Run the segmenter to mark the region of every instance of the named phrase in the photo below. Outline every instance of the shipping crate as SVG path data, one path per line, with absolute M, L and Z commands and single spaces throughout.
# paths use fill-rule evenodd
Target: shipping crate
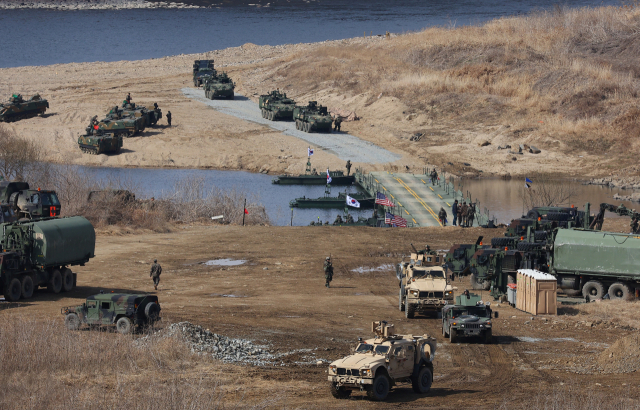
M 517 271 L 517 289 L 516 308 L 534 315 L 557 315 L 557 279 L 552 275 L 530 269 L 522 269 Z

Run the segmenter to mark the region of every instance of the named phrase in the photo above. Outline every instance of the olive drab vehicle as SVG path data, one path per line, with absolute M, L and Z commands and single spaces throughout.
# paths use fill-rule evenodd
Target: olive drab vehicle
M 235 84 L 228 76 L 225 72 L 217 75 L 210 78 L 206 79 L 203 86 L 203 90 L 205 91 L 205 97 L 209 99 L 219 98 L 234 99 L 234 94 Z
M 330 132 L 332 128 L 333 120 L 331 116 L 328 112 L 325 106 L 318 105 L 316 101 L 310 101 L 307 106 L 295 106 L 293 113 L 293 117 L 296 123 L 296 129 L 310 133 L 311 132 Z
M 413 318 L 416 313 L 431 314 L 440 312 L 443 306 L 453 302 L 453 292 L 455 288 L 448 282 L 445 271 L 441 266 L 443 262 L 443 257 L 434 251 L 412 253 L 410 262 L 401 262 L 396 269 L 396 274 L 399 280 L 399 311 L 405 311 L 406 318 Z
M 118 136 L 126 137 L 130 137 L 145 130 L 145 119 L 141 117 L 125 116 L 118 118 L 105 118 L 97 123 L 98 129 L 106 133 L 112 133 Z
M 464 275 L 468 274 L 468 270 L 471 259 L 477 250 L 486 247 L 490 247 L 487 245 L 483 245 L 483 236 L 479 236 L 475 244 L 454 244 L 444 257 L 445 267 L 455 275 Z
M 87 298 L 82 305 L 61 308 L 61 312 L 65 317 L 65 325 L 70 330 L 78 330 L 83 323 L 90 326 L 115 325 L 118 332 L 122 334 L 130 334 L 135 327 L 139 329 L 145 326 L 151 326 L 161 319 L 160 314 L 161 308 L 157 296 L 140 294 L 105 294 L 101 293 Z
M 25 182 L 10 182 L 4 181 L 0 183 L 0 203 L 8 204 L 18 219 L 33 219 L 60 216 L 61 207 L 60 202 L 55 191 L 36 189 L 30 189 L 29 184 Z
M 214 68 L 214 59 L 211 60 L 195 60 L 193 66 L 193 82 L 195 87 L 198 87 L 204 84 L 207 79 L 217 76 L 216 70 Z
M 130 117 L 143 118 L 144 120 L 144 126 L 147 127 L 154 125 L 162 118 L 162 112 L 160 108 L 149 109 L 144 106 L 136 105 L 134 102 L 128 103 L 124 100 L 121 108 L 116 106 L 109 111 L 107 117 L 115 119 Z
M 328 378 L 331 394 L 338 399 L 347 399 L 353 390 L 365 390 L 368 397 L 373 400 L 380 401 L 385 400 L 391 387 L 401 383 L 411 383 L 414 392 L 421 394 L 429 393 L 433 380 L 433 363 L 437 347 L 436 339 L 425 334 L 421 336 L 405 335 L 395 335 L 393 326 L 384 321 L 377 321 L 372 323 L 372 331 L 376 336 L 372 339 L 364 340 L 360 338 L 353 354 L 330 364 L 328 372 Z
M 49 291 L 56 294 L 62 291 L 72 291 L 76 285 L 76 274 L 71 271 L 70 266 L 78 265 L 82 266 L 95 256 L 95 231 L 90 222 L 82 216 L 60 218 L 48 218 L 0 225 L 0 286 L 7 301 L 16 301 L 22 298 L 29 299 L 39 286 L 46 286 Z
M 287 97 L 286 93 L 282 93 L 278 90 L 272 91 L 268 94 L 259 96 L 259 108 L 261 109 L 262 117 L 273 121 L 278 119 L 287 120 L 293 120 L 293 113 L 295 106 L 295 101 L 292 99 Z
M 485 305 L 479 296 L 465 292 L 465 294 L 457 296 L 455 305 L 448 305 L 443 308 L 442 313 L 442 330 L 443 336 L 448 337 L 451 343 L 459 342 L 461 338 L 480 337 L 485 344 L 491 343 L 492 339 L 492 311 L 489 305 Z M 494 312 L 493 317 L 498 318 L 498 312 Z
M 81 151 L 88 154 L 93 154 L 95 155 L 111 153 L 118 153 L 123 145 L 123 139 L 121 135 L 117 135 L 110 133 L 105 133 L 101 130 L 93 130 L 91 133 L 79 136 L 78 141 L 78 145 Z
M 9 223 L 17 221 L 17 217 L 11 206 L 7 204 L 0 204 L 0 224 L 3 223 Z
M 28 100 L 24 100 L 20 94 L 13 94 L 8 102 L 0 103 L 0 122 L 11 122 L 36 116 L 39 114 L 43 116 L 49 106 L 47 99 L 42 99 L 38 93 Z

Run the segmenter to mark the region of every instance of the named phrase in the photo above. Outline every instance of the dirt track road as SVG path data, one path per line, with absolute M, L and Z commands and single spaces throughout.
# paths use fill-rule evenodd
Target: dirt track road
M 640 393 L 628 387 L 640 384 L 638 374 L 603 375 L 584 367 L 587 375 L 565 371 L 560 362 L 574 358 L 591 357 L 631 331 L 603 324 L 592 328 L 577 324 L 579 319 L 569 306 L 562 309 L 568 316 L 551 317 L 545 321 L 504 306 L 494 308 L 501 316 L 494 321 L 495 344 L 483 345 L 477 342 L 452 345 L 442 337 L 438 319 L 421 317 L 407 321 L 397 307 L 397 281 L 391 268 L 412 243 L 419 247 L 428 242 L 434 249 L 447 249 L 453 242 L 474 240 L 479 234 L 493 236 L 502 234 L 497 230 L 438 228 L 399 229 L 395 230 L 351 228 L 193 226 L 179 227 L 172 233 L 98 237 L 96 257 L 84 267 L 78 268 L 78 289 L 71 294 L 53 295 L 43 292 L 22 305 L 1 304 L 1 314 L 59 319 L 62 326 L 60 307 L 79 303 L 81 299 L 102 289 L 106 291 L 151 292 L 153 288 L 148 273 L 153 258 L 157 257 L 164 268 L 159 293 L 165 322 L 187 320 L 221 334 L 268 342 L 277 353 L 310 347 L 314 351 L 285 356 L 282 366 L 264 367 L 220 366 L 235 373 L 241 390 L 250 398 L 280 396 L 283 408 L 370 408 L 409 407 L 452 408 L 467 407 L 493 409 L 504 403 L 526 403 L 549 398 L 562 382 L 572 385 L 574 393 L 587 396 L 601 393 L 613 397 L 627 397 L 631 403 L 638 403 Z M 315 365 L 317 360 L 334 360 L 348 354 L 357 337 L 370 337 L 370 321 L 382 319 L 394 323 L 398 332 L 435 335 L 439 343 L 435 364 L 435 379 L 431 393 L 425 397 L 414 394 L 409 386 L 401 386 L 392 392 L 386 405 L 369 402 L 359 393 L 344 402 L 333 399 L 327 389 L 325 365 Z M 335 277 L 330 290 L 324 287 L 322 259 L 330 254 L 335 258 Z M 237 266 L 207 266 L 202 262 L 221 258 L 242 259 L 247 262 Z M 465 288 L 465 283 L 456 283 L 460 291 Z

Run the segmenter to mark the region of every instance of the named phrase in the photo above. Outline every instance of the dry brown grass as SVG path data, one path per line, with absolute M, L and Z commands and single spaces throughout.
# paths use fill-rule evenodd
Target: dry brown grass
M 571 309 L 575 311 L 578 317 L 582 320 L 594 322 L 599 320 L 605 322 L 607 322 L 621 326 L 627 326 L 640 329 L 640 319 L 637 314 L 640 302 L 633 302 L 605 300 L 605 301 L 577 305 Z

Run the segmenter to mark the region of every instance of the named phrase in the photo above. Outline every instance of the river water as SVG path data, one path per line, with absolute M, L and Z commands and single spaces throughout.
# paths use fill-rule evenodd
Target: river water
M 0 68 L 78 62 L 136 60 L 162 57 L 171 55 L 197 53 L 241 45 L 249 42 L 261 45 L 273 45 L 341 39 L 373 34 L 382 35 L 386 31 L 401 33 L 418 30 L 431 26 L 454 26 L 474 24 L 499 17 L 553 8 L 557 0 L 460 0 L 455 2 L 444 0 L 350 0 L 326 0 L 314 1 L 292 0 L 287 2 L 278 2 L 268 7 L 240 5 L 201 9 L 101 10 L 58 11 L 29 9 L 0 11 L 0 36 L 3 40 L 0 56 Z M 572 7 L 620 4 L 620 0 L 567 0 L 562 5 Z

